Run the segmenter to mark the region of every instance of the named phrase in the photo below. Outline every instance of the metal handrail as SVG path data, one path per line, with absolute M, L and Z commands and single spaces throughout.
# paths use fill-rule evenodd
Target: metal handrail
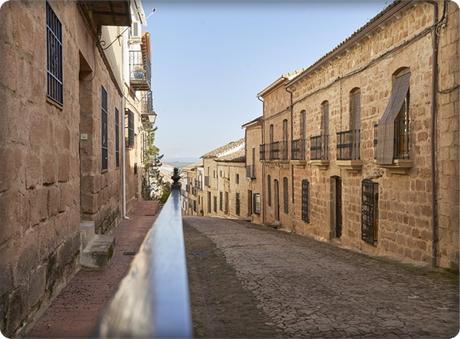
M 145 338 L 166 337 L 192 337 L 192 328 L 190 302 L 182 222 L 180 188 L 175 187 L 145 239 L 133 261 L 127 276 L 122 280 L 114 297 L 103 316 L 99 329 L 100 337 L 141 337 Z

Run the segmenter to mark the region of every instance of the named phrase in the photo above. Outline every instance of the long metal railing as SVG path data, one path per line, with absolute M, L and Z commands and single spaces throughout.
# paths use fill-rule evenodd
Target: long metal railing
M 174 183 L 170 196 L 147 235 L 132 263 L 128 274 L 122 281 L 114 297 L 102 318 L 99 329 L 99 336 L 107 338 L 118 338 L 137 337 L 148 338 L 171 337 L 181 338 L 185 337 L 192 338 L 192 325 L 185 251 L 181 209 L 180 187 Z M 178 176 L 175 168 L 175 183 Z

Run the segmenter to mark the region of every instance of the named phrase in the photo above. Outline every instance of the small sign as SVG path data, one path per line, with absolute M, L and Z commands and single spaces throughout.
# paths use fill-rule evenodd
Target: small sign
M 81 133 L 80 139 L 83 140 L 88 140 L 88 134 L 86 133 Z

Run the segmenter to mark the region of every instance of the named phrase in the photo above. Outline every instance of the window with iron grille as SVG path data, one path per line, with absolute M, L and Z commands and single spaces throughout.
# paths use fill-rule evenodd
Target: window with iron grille
M 283 179 L 283 188 L 284 206 L 284 213 L 289 213 L 289 202 L 288 185 L 288 179 L 289 178 L 285 177 Z
M 119 167 L 119 137 L 120 133 L 119 128 L 119 113 L 118 109 L 115 109 L 115 157 L 116 167 Z
M 223 192 L 219 192 L 219 210 L 221 210 L 222 212 L 223 208 Z
M 236 215 L 240 216 L 240 193 L 236 193 L 235 206 L 235 211 Z
M 215 213 L 217 213 L 217 197 L 215 196 L 213 197 L 214 203 L 214 204 L 213 208 Z
M 47 96 L 53 101 L 61 105 L 63 104 L 63 69 L 62 46 L 62 27 L 61 23 L 49 4 L 50 3 L 46 2 L 46 12 L 47 56 Z
M 362 240 L 372 245 L 376 245 L 377 241 L 378 229 L 378 184 L 370 180 L 366 179 L 362 181 L 362 211 L 361 215 L 362 227 Z
M 256 214 L 260 214 L 261 212 L 261 202 L 260 193 L 254 193 L 253 196 L 253 201 L 254 213 Z
M 101 150 L 102 170 L 106 170 L 108 167 L 108 132 L 107 119 L 108 121 L 107 104 L 108 100 L 107 97 L 107 93 L 103 86 L 101 89 Z
M 308 180 L 302 180 L 302 199 L 301 201 L 302 205 L 301 204 L 302 211 L 301 209 L 302 221 L 309 223 L 309 184 Z
M 268 206 L 271 206 L 271 177 L 269 174 L 267 177 L 267 194 Z
M 127 141 L 126 146 L 129 148 L 133 148 L 134 146 L 134 114 L 132 111 L 128 110 L 128 126 Z

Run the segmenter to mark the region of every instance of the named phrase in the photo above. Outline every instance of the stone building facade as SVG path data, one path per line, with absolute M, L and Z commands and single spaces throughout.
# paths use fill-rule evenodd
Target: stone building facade
M 263 167 L 263 223 L 274 224 L 291 231 L 371 254 L 458 269 L 459 180 L 458 173 L 459 139 L 458 128 L 459 45 L 458 6 L 450 1 L 435 4 L 421 1 L 395 1 L 351 36 L 311 66 L 296 74 L 282 76 L 259 94 L 263 101 L 263 143 L 259 146 Z M 247 149 L 255 147 L 248 142 Z
M 248 181 L 246 177 L 245 152 L 244 138 L 229 143 L 210 152 L 202 156 L 202 163 L 190 165 L 183 169 L 185 180 L 185 189 L 183 186 L 183 195 L 184 199 L 183 206 L 185 213 L 193 215 L 217 216 L 222 217 L 248 219 L 251 216 L 249 211 L 251 198 L 248 188 Z
M 264 188 L 263 184 L 262 163 L 260 159 L 259 145 L 262 144 L 262 131 L 263 133 L 262 117 L 259 117 L 246 123 L 241 127 L 245 129 L 245 147 L 246 169 L 246 179 L 248 182 L 248 214 L 251 220 L 251 222 L 261 224 L 263 219 L 264 208 L 262 198 L 264 194 L 263 190 Z
M 116 226 L 122 216 L 123 196 L 123 120 L 126 103 L 123 97 L 125 86 L 124 67 L 128 67 L 129 59 L 123 59 L 123 44 L 115 43 L 107 47 L 111 41 L 126 41 L 124 32 L 134 18 L 139 16 L 140 3 L 131 1 L 76 2 L 46 1 L 9 1 L 0 8 L 0 97 L 4 105 L 0 119 L 0 216 L 4 221 L 0 229 L 0 331 L 10 336 L 23 333 L 34 318 L 46 309 L 48 304 L 79 268 L 79 256 L 81 249 L 81 224 L 89 221 L 96 232 L 104 233 Z

